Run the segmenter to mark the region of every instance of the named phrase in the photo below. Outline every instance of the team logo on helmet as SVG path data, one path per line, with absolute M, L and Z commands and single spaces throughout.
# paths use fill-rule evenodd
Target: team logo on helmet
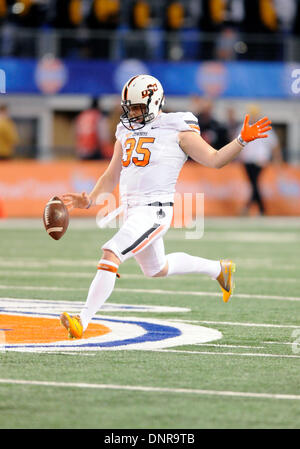
M 146 90 L 142 91 L 142 98 L 144 98 L 152 94 L 152 92 L 156 92 L 158 89 L 156 82 L 155 84 L 150 84 L 148 85 Z
M 122 123 L 127 129 L 134 130 L 142 128 L 148 123 L 154 120 L 158 115 L 164 103 L 164 92 L 161 83 L 155 78 L 149 75 L 137 75 L 128 80 L 124 86 L 122 92 L 122 99 L 121 104 L 124 112 L 120 118 Z

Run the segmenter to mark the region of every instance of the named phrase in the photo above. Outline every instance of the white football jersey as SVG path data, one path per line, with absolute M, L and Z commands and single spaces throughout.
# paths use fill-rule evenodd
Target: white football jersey
M 176 113 L 160 113 L 157 118 L 140 129 L 131 131 L 127 129 L 119 122 L 116 132 L 116 137 L 121 143 L 123 152 L 121 173 L 119 185 L 120 189 L 121 203 L 129 205 L 142 205 L 157 201 L 164 202 L 174 202 L 175 185 L 181 169 L 187 158 L 187 156 L 180 147 L 178 141 L 178 133 L 182 131 L 193 131 L 200 133 L 198 121 L 196 117 L 190 112 L 178 112 Z

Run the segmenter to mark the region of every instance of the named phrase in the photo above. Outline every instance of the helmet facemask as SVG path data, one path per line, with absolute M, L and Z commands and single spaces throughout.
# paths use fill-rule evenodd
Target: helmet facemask
M 130 100 L 126 101 L 122 101 L 121 104 L 124 112 L 121 116 L 120 119 L 122 123 L 127 129 L 131 130 L 135 130 L 143 128 L 146 124 L 155 118 L 150 116 L 154 114 L 149 114 L 149 110 L 148 106 L 142 103 L 138 104 L 131 104 Z

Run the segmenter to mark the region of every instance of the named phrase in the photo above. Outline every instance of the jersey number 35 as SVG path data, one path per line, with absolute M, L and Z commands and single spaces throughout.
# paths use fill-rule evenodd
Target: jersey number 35
M 122 164 L 125 168 L 129 165 L 131 160 L 136 166 L 143 167 L 149 164 L 151 154 L 150 150 L 143 145 L 151 143 L 150 144 L 154 143 L 155 138 L 151 137 L 141 137 L 137 140 L 134 138 L 128 138 L 125 142 L 124 146 L 126 151 L 126 160 L 122 159 Z M 137 157 L 131 157 L 134 150 L 137 155 L 142 155 L 143 157 L 141 159 Z

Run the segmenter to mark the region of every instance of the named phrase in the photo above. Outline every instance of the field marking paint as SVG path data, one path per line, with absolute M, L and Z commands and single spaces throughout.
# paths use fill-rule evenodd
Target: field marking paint
M 277 354 L 254 353 L 223 352 L 203 351 L 195 351 L 181 350 L 159 349 L 155 349 L 152 351 L 157 352 L 175 353 L 190 354 L 213 355 L 234 356 L 255 357 L 277 358 L 293 358 L 300 359 L 300 356 L 295 355 Z
M 261 243 L 274 243 L 278 244 L 283 243 L 294 243 L 300 240 L 300 232 L 271 232 L 265 231 L 261 232 L 249 231 L 245 231 L 237 232 L 239 231 L 227 232 L 216 232 L 208 231 L 204 233 L 202 241 L 219 242 L 231 242 L 254 243 L 258 242 Z M 178 236 L 169 235 L 167 234 L 165 238 L 167 240 L 178 240 Z
M 300 400 L 300 395 L 287 394 L 267 393 L 244 392 L 232 391 L 211 390 L 197 389 L 175 388 L 154 387 L 146 386 L 123 385 L 107 384 L 102 384 L 62 382 L 40 381 L 16 379 L 0 379 L 0 384 L 26 385 L 29 386 L 55 387 L 60 388 L 75 388 L 90 389 L 113 390 L 117 390 L 141 392 L 166 393 L 181 394 L 186 394 L 218 396 L 251 398 L 264 399 L 289 400 Z
M 284 328 L 299 329 L 300 325 L 281 325 L 277 324 L 259 323 L 234 322 L 220 321 L 197 320 L 189 320 L 173 319 L 172 321 L 180 322 L 193 323 L 207 324 L 214 325 L 224 325 L 237 326 L 254 327 L 275 328 Z
M 70 266 L 70 267 L 74 266 L 78 268 L 78 266 L 87 267 L 94 267 L 96 271 L 97 264 L 97 260 L 94 259 L 90 260 L 87 259 L 83 260 L 55 259 L 46 259 L 48 260 L 25 258 L 26 259 L 14 258 L 8 259 L 0 258 L 0 266 L 15 267 L 24 267 L 24 266 L 36 268 L 41 267 L 45 268 L 63 266 Z
M 268 341 L 264 341 L 261 343 L 267 344 L 271 344 L 286 345 L 291 345 L 295 342 L 286 342 L 270 341 L 272 342 Z M 298 327 L 299 329 L 300 327 L 300 326 Z
M 263 349 L 266 347 L 262 346 L 250 346 L 238 345 L 220 344 L 199 343 L 198 343 L 195 345 L 199 346 L 225 348 L 234 348 L 253 349 Z
M 221 293 L 219 292 L 188 291 L 169 290 L 155 289 L 145 289 L 123 288 L 115 288 L 113 292 L 117 292 L 124 293 L 122 292 L 137 293 L 155 294 L 164 295 L 171 295 L 194 296 L 204 296 L 219 297 Z M 87 291 L 87 287 L 68 287 L 34 286 L 6 285 L 0 284 L 0 289 L 5 290 L 10 290 L 19 289 L 17 290 L 42 291 Z M 246 299 L 247 298 L 270 300 L 299 301 L 300 301 L 300 297 L 278 296 L 272 295 L 246 294 L 238 293 L 234 294 L 234 298 Z
M 74 272 L 40 271 L 21 270 L 15 271 L 5 271 L 1 270 L 0 276 L 13 277 L 33 276 L 40 277 L 59 277 L 66 278 L 66 277 L 74 279 L 79 278 L 92 279 L 95 273 L 87 272 Z M 238 281 L 256 281 L 274 283 L 300 283 L 300 278 L 282 278 L 260 277 L 238 276 L 236 274 L 235 279 Z M 182 280 L 196 280 L 200 282 L 211 282 L 211 279 L 204 276 L 200 278 L 200 275 L 194 274 L 188 275 L 180 275 L 172 276 L 172 281 L 177 282 L 182 282 Z M 148 279 L 145 275 L 141 274 L 124 273 L 120 273 L 122 279 L 139 279 L 143 280 Z M 168 278 L 161 278 L 160 281 L 171 280 Z
M 204 238 L 208 241 L 222 241 L 250 243 L 259 241 L 265 243 L 292 243 L 299 240 L 300 236 L 297 227 L 297 221 L 284 221 L 280 222 L 272 221 L 265 222 L 259 221 L 251 221 L 251 219 L 246 219 L 243 224 L 259 226 L 264 225 L 276 226 L 281 225 L 284 227 L 290 227 L 289 231 L 284 230 L 281 232 L 277 230 L 256 230 L 254 229 L 240 230 L 240 223 L 236 221 L 224 221 L 220 219 L 214 222 L 206 220 L 206 227 L 210 227 L 212 224 L 217 223 L 216 230 L 221 229 L 221 231 L 207 230 L 204 234 Z M 43 230 L 40 220 L 34 220 L 28 221 L 19 219 L 15 220 L 7 220 L 0 221 L 0 229 L 5 229 L 9 230 L 18 229 L 38 229 Z M 73 217 L 69 227 L 70 230 L 82 230 L 89 229 L 97 231 L 98 229 L 94 220 L 83 220 L 76 222 Z M 170 229 L 165 238 L 167 240 L 174 240 L 178 241 L 180 237 L 184 238 L 185 229 L 180 230 Z M 239 225 L 239 229 L 227 232 L 223 230 L 225 225 L 227 227 L 231 224 L 235 224 Z
M 241 227 L 241 223 L 250 227 L 263 227 L 274 226 L 275 228 L 282 227 L 294 227 L 298 230 L 299 219 L 298 217 L 290 216 L 262 216 L 240 217 L 233 217 L 207 217 L 205 220 L 206 225 L 210 227 L 215 227 L 218 229 L 224 229 L 225 224 L 226 227 L 236 225 L 239 230 Z M 19 229 L 21 227 L 27 228 L 34 225 L 35 228 L 43 229 L 42 223 L 40 218 L 5 218 L 0 221 L 0 228 L 14 229 L 13 228 Z M 70 224 L 70 228 L 81 229 L 87 228 L 88 229 L 92 228 L 97 231 L 97 229 L 94 217 L 72 217 Z M 173 232 L 171 228 L 169 232 Z
M 28 299 L 20 298 L 16 298 L 0 297 L 0 313 L 6 313 L 6 310 L 10 311 L 13 308 L 16 313 L 16 311 L 25 312 L 33 312 L 54 313 L 52 312 L 60 313 L 66 311 L 66 309 L 71 313 L 79 314 L 86 302 L 78 301 L 71 301 L 49 300 L 26 298 Z M 101 312 L 140 312 L 163 313 L 180 313 L 191 312 L 190 308 L 166 306 L 161 306 L 141 304 L 140 305 L 132 304 L 111 303 L 107 302 L 101 308 Z
M 0 257 L 0 266 L 7 267 L 22 267 L 43 268 L 67 266 L 72 267 L 92 267 L 96 269 L 97 264 L 97 260 L 93 259 L 43 259 L 31 258 L 5 257 Z M 255 268 L 260 267 L 269 268 L 273 270 L 280 270 L 294 268 L 292 269 L 297 269 L 298 259 L 293 260 L 289 257 L 282 259 L 282 260 L 290 263 L 294 263 L 294 265 L 279 265 L 274 263 L 274 258 L 266 257 L 268 258 L 243 258 L 237 257 L 233 260 L 242 268 Z M 135 265 L 135 261 L 133 260 L 126 261 L 126 265 Z
M 88 288 L 80 287 L 62 287 L 42 286 L 30 286 L 10 285 L 11 286 L 0 284 L 0 289 L 5 290 L 16 290 L 43 291 L 77 291 L 75 290 L 86 291 L 87 289 Z
M 208 342 L 221 339 L 223 334 L 215 329 L 182 323 L 173 323 L 162 319 L 108 316 L 95 316 L 81 339 L 67 339 L 67 332 L 59 323 L 60 313 L 55 309 L 57 305 L 55 301 L 47 301 L 28 300 L 14 301 L 2 299 L 0 303 L 0 328 L 5 331 L 6 337 L 4 350 L 21 352 L 50 351 L 56 352 L 69 351 L 73 352 L 78 351 L 129 350 L 146 350 L 157 349 Z M 64 301 L 64 306 L 68 305 Z
M 145 289 L 123 288 L 115 288 L 113 292 L 121 292 L 154 294 L 165 295 L 172 295 L 195 296 L 206 296 L 219 297 L 221 293 L 217 292 L 189 291 L 183 291 L 155 289 Z M 88 289 L 84 287 L 66 287 L 36 286 L 32 286 L 6 285 L 0 284 L 0 289 L 8 290 L 17 289 L 22 290 L 59 291 L 75 291 L 80 290 L 85 291 Z M 260 299 L 281 300 L 296 301 L 300 301 L 300 297 L 294 297 L 282 296 L 270 295 L 248 294 L 244 294 L 240 293 L 238 294 L 234 294 L 234 297 L 243 299 L 246 298 Z

